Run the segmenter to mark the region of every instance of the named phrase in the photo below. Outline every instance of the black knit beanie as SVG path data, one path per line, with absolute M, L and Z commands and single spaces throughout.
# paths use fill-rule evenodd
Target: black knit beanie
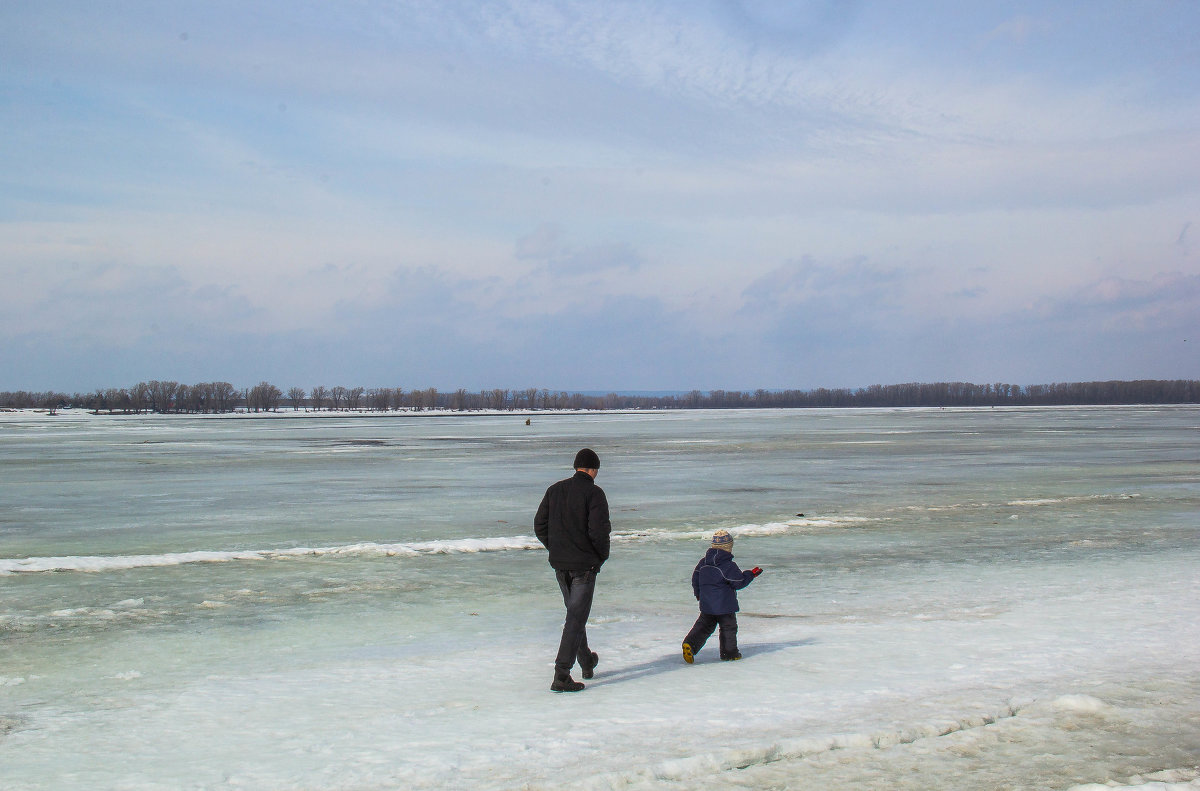
M 589 448 L 584 448 L 577 453 L 574 460 L 573 469 L 600 469 L 600 461 L 598 456 L 594 451 Z

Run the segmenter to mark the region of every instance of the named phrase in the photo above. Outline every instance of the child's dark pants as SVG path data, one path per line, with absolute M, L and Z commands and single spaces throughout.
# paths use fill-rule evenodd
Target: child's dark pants
M 720 630 L 719 638 L 720 648 L 720 654 L 722 659 L 733 657 L 738 653 L 737 642 L 737 621 L 735 613 L 717 615 L 701 613 L 685 640 L 691 647 L 693 654 L 698 653 L 719 624 Z

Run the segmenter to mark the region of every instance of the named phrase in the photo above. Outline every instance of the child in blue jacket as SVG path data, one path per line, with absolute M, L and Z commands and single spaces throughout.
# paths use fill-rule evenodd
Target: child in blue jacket
M 721 530 L 714 534 L 710 548 L 692 573 L 692 585 L 701 613 L 682 644 L 683 658 L 689 665 L 719 624 L 720 659 L 728 661 L 743 658 L 737 647 L 737 626 L 736 613 L 739 609 L 736 591 L 746 587 L 763 571 L 758 567 L 743 572 L 732 559 L 733 538 L 727 531 Z

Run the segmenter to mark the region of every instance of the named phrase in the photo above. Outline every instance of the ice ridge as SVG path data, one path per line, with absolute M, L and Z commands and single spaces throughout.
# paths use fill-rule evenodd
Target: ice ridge
M 19 573 L 60 572 L 86 572 L 95 573 L 142 568 L 176 566 L 189 564 L 271 560 L 304 557 L 346 556 L 413 557 L 432 555 L 541 550 L 542 546 L 534 536 L 520 535 L 500 537 L 449 539 L 420 542 L 394 543 L 362 542 L 336 546 L 238 550 L 201 550 L 138 555 L 0 558 L 0 576 Z M 825 528 L 851 525 L 872 520 L 863 517 L 843 516 L 839 517 L 797 519 L 759 524 L 747 524 L 726 528 L 735 536 L 767 536 L 783 534 L 807 528 Z M 612 540 L 618 542 L 707 539 L 711 531 L 677 531 L 657 530 L 613 533 Z

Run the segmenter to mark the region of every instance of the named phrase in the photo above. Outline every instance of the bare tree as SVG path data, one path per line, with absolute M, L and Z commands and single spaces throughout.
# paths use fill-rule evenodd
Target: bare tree
M 325 404 L 329 396 L 329 390 L 324 386 L 317 386 L 312 389 L 311 398 L 311 402 L 315 410 L 319 411 Z
M 360 407 L 361 402 L 365 389 L 362 387 L 355 387 L 346 391 L 347 404 L 347 408 L 352 411 L 358 411 Z
M 373 388 L 367 392 L 367 404 L 369 409 L 373 411 L 384 412 L 388 410 L 391 398 L 391 390 L 388 388 Z
M 134 386 L 130 391 L 130 407 L 135 413 L 139 414 L 146 408 L 149 401 L 149 384 L 142 382 Z
M 197 412 L 207 413 L 216 411 L 215 396 L 215 383 L 199 383 L 194 385 L 190 389 L 191 393 L 190 398 L 190 408 Z
M 339 411 L 346 399 L 349 391 L 343 386 L 336 386 L 330 389 L 330 397 L 332 401 L 334 411 Z
M 288 390 L 287 398 L 292 402 L 293 411 L 297 411 L 300 407 L 306 396 L 306 392 L 302 387 L 294 386 Z
M 275 386 L 264 381 L 260 386 L 264 388 L 263 394 L 266 407 L 269 411 L 277 411 L 283 394 L 281 390 Z
M 197 387 L 180 383 L 177 388 L 174 400 L 174 411 L 192 413 L 198 411 L 198 405 L 199 397 L 197 394 Z
M 132 408 L 132 397 L 130 391 L 125 388 L 111 388 L 106 391 L 106 400 L 108 401 L 110 412 L 115 408 L 119 409 L 123 412 L 129 412 Z
M 215 410 L 223 413 L 233 411 L 235 406 L 236 390 L 230 382 L 221 381 L 212 383 L 212 397 L 215 403 Z
M 273 384 L 264 381 L 249 390 L 247 400 L 247 407 L 257 411 L 277 411 L 283 393 Z
M 436 409 L 438 400 L 438 392 L 436 388 L 428 388 L 423 390 L 415 390 L 411 391 L 410 396 L 414 411 L 420 411 L 424 409 Z
M 162 381 L 154 380 L 146 383 L 146 394 L 149 401 L 149 406 L 152 411 L 160 413 L 166 413 L 174 409 L 174 400 L 179 387 L 179 383 L 172 381 Z

